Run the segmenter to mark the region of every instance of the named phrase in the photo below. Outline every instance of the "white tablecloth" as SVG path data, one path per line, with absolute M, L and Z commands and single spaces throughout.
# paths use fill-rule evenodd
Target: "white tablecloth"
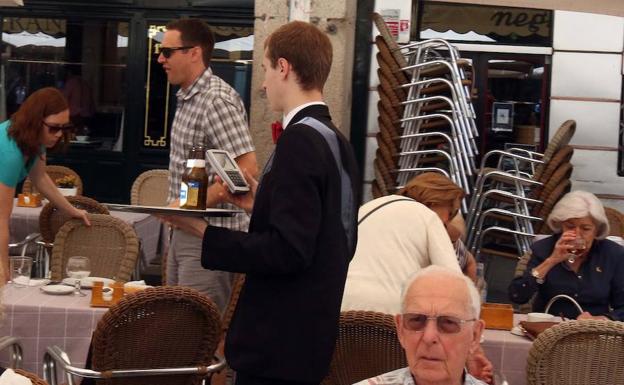
M 51 295 L 41 292 L 39 287 L 17 288 L 8 283 L 2 290 L 2 302 L 4 314 L 0 328 L 0 335 L 18 337 L 23 348 L 23 369 L 42 375 L 42 360 L 46 348 L 51 345 L 57 345 L 67 352 L 72 363 L 77 366 L 84 367 L 92 334 L 96 327 L 98 321 L 107 310 L 106 308 L 93 308 L 89 306 L 91 295 L 90 290 L 83 290 L 88 296 L 60 295 Z M 3 352 L 0 356 L 0 364 L 5 367 L 9 367 L 8 352 Z

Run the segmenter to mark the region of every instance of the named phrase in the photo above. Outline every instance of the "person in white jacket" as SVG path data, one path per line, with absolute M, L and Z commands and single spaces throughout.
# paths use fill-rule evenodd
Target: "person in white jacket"
M 438 265 L 460 272 L 458 261 L 448 234 L 442 222 L 436 213 L 417 201 L 406 196 L 391 195 L 375 199 L 360 207 L 358 215 L 358 241 L 355 255 L 350 264 L 341 307 L 342 311 L 353 310 L 368 310 L 397 315 L 400 311 L 400 296 L 402 285 L 409 276 L 429 265 Z

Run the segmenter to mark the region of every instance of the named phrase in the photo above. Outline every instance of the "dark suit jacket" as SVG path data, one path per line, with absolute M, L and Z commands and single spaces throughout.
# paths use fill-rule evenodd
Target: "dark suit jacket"
M 202 264 L 204 268 L 246 273 L 247 277 L 226 338 L 226 359 L 234 369 L 248 375 L 277 379 L 314 382 L 322 379 L 327 373 L 335 344 L 341 302 L 348 266 L 354 252 L 355 244 L 349 245 L 341 220 L 341 183 L 338 169 L 327 142 L 314 128 L 296 123 L 308 115 L 331 127 L 338 135 L 342 162 L 350 177 L 355 200 L 354 205 L 358 204 L 359 176 L 350 144 L 334 127 L 326 105 L 314 105 L 305 108 L 296 114 L 277 142 L 272 167 L 263 177 L 256 195 L 248 234 L 209 225 L 203 239 Z M 356 229 L 357 207 L 353 207 L 353 225 Z

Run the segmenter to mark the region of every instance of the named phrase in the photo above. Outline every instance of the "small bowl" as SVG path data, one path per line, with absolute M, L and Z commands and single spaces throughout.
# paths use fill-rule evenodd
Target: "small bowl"
M 78 135 L 75 137 L 77 141 L 83 142 L 88 141 L 89 137 L 90 136 L 82 135 Z
M 554 321 L 554 316 L 550 314 L 546 313 L 531 312 L 533 313 L 527 313 L 527 321 L 530 322 L 550 322 Z

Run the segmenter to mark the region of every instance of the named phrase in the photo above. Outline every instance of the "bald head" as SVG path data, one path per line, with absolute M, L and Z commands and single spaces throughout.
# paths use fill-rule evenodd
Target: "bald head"
M 401 302 L 402 310 L 405 311 L 406 305 L 413 301 L 414 297 L 426 295 L 448 299 L 461 304 L 471 317 L 478 317 L 480 312 L 480 299 L 479 294 L 473 282 L 466 276 L 458 272 L 439 266 L 431 265 L 417 272 L 406 281 L 402 293 L 402 298 Z

